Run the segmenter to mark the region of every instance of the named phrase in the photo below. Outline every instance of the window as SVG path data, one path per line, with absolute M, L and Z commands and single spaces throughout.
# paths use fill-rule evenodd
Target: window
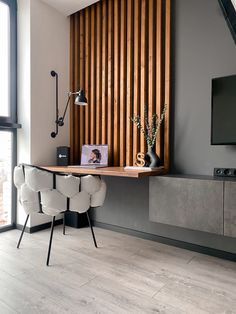
M 2 2 L 0 2 L 0 44 L 1 42 L 0 49 L 0 70 L 1 68 L 0 75 L 0 94 L 2 99 L 2 103 L 0 109 L 0 116 L 4 116 L 5 117 L 10 115 L 10 111 L 9 90 L 10 80 L 9 76 L 10 58 L 10 19 L 9 6 Z
M 16 129 L 20 126 L 17 124 L 16 101 L 16 0 L 0 0 L 0 96 L 1 94 L 0 101 L 0 231 L 5 227 L 13 226 L 15 222 L 15 190 L 12 183 L 12 174 L 13 168 L 16 162 Z
M 0 226 L 11 225 L 12 221 L 12 165 L 12 137 L 12 133 L 5 131 L 0 131 L 0 139 L 1 147 L 5 148 L 0 150 Z

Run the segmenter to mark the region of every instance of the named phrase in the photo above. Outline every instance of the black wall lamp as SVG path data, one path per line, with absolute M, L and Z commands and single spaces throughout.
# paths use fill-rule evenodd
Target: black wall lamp
M 57 136 L 58 132 L 58 128 L 60 125 L 60 127 L 64 125 L 64 121 L 65 117 L 67 111 L 71 96 L 74 95 L 76 95 L 74 103 L 76 105 L 83 106 L 87 105 L 87 100 L 85 96 L 85 94 L 83 90 L 79 90 L 78 92 L 69 92 L 68 94 L 68 98 L 64 112 L 62 116 L 61 117 L 59 116 L 58 97 L 58 73 L 54 71 L 51 71 L 51 76 L 56 78 L 56 118 L 55 122 L 56 126 L 56 130 L 52 132 L 51 133 L 51 137 L 54 138 Z

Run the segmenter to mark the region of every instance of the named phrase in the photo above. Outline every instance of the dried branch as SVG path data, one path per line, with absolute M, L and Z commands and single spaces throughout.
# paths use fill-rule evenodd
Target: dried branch
M 149 122 L 148 111 L 148 106 L 145 106 L 144 117 L 144 127 L 142 124 L 141 119 L 139 115 L 131 117 L 131 121 L 138 127 L 143 134 L 146 140 L 148 146 L 152 147 L 155 145 L 158 133 L 160 129 L 162 123 L 164 119 L 167 108 L 167 105 L 165 105 L 161 115 L 160 119 L 159 119 L 157 114 L 156 113 L 152 115 L 151 119 L 151 123 Z

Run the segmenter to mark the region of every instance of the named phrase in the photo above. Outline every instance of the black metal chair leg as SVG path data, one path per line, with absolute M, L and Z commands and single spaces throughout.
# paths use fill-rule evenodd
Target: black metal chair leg
M 97 244 L 95 236 L 92 225 L 90 219 L 88 212 L 89 211 L 86 212 L 88 221 L 91 231 L 94 243 L 94 244 L 97 249 Z
M 65 235 L 65 212 L 63 215 L 63 235 Z
M 49 262 L 50 258 L 51 247 L 53 235 L 54 226 L 55 222 L 55 216 L 53 216 L 51 226 L 51 230 L 49 244 L 48 250 L 47 261 L 47 266 L 49 266 Z
M 29 216 L 29 214 L 28 214 L 25 221 L 21 234 L 19 240 L 18 239 L 17 249 L 19 249 L 22 238 L 26 227 Z

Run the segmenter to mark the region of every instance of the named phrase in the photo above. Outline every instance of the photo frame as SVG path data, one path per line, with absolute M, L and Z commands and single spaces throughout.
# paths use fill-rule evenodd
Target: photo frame
M 83 145 L 82 147 L 81 162 L 81 166 L 98 165 L 104 166 L 108 166 L 108 145 Z

